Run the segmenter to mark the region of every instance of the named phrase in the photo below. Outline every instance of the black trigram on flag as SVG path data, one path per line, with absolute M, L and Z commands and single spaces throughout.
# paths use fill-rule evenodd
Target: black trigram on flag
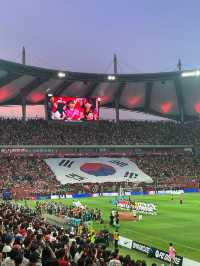
M 138 174 L 133 172 L 129 172 L 127 171 L 124 175 L 125 178 L 132 179 L 134 178 L 135 180 L 138 176 Z
M 70 168 L 74 162 L 75 161 L 67 160 L 64 159 L 62 160 L 57 164 L 60 166 L 66 167 Z
M 79 175 L 72 173 L 64 175 L 68 178 L 72 179 L 76 181 L 82 181 L 88 178 L 84 177 L 83 177 Z
M 117 160 L 110 160 L 112 161 L 108 161 L 111 162 L 111 163 L 116 165 L 122 167 L 128 166 L 128 164 L 124 162 Z

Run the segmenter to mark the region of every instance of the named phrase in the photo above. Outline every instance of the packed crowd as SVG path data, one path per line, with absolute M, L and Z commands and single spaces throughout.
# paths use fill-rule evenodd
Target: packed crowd
M 13 159 L 7 158 L 0 158 L 0 177 L 1 175 L 0 184 L 0 189 L 7 188 L 12 188 L 14 193 L 18 191 L 21 195 L 22 191 L 25 196 L 27 191 L 31 191 L 33 193 L 37 193 L 45 191 L 47 192 L 54 191 L 56 187 L 59 183 L 52 172 L 49 168 L 47 164 L 43 160 L 36 158 L 11 158 Z
M 125 256 L 120 256 L 118 248 L 115 248 L 113 252 L 109 247 L 109 241 L 105 241 L 110 235 L 108 231 L 96 232 L 93 230 L 91 231 L 87 228 L 83 228 L 82 233 L 75 234 L 70 232 L 70 228 L 66 229 L 53 225 L 51 225 L 34 210 L 14 205 L 11 203 L 0 202 L 0 214 L 1 218 L 0 229 L 0 253 L 2 257 L 2 266 L 84 266 L 143 266 L 147 265 L 145 261 L 134 261 L 129 255 Z M 153 265 L 156 266 L 155 262 Z
M 96 184 L 81 184 L 81 183 L 69 185 L 70 184 L 61 185 L 57 180 L 54 174 L 43 159 L 34 158 L 30 158 L 1 158 L 0 163 L 0 189 L 7 188 L 12 189 L 13 195 L 17 198 L 23 197 L 25 198 L 31 195 L 42 194 L 50 194 L 54 193 L 58 194 L 75 193 L 90 193 L 109 192 L 114 192 L 119 191 L 119 185 L 114 183 Z M 200 160 L 195 157 L 183 155 L 156 155 L 152 156 L 138 156 L 131 159 L 138 165 L 137 166 L 156 181 L 158 186 L 165 188 L 198 188 L 200 177 Z M 132 191 L 135 187 L 135 185 L 130 183 L 129 186 Z
M 0 144 L 5 145 L 14 144 L 18 145 L 23 144 L 29 145 L 30 144 L 39 144 L 43 145 L 47 144 L 52 145 L 80 145 L 93 144 L 99 145 L 104 144 L 113 145 L 122 144 L 127 145 L 146 144 L 150 144 L 154 145 L 159 144 L 173 145 L 184 144 L 200 144 L 200 123 L 198 122 L 188 123 L 184 124 L 172 122 L 141 122 L 121 121 L 118 125 L 114 122 L 105 121 L 93 122 L 79 125 L 75 124 L 74 125 L 61 122 L 48 122 L 44 120 L 32 120 L 25 122 L 13 119 L 8 120 L 0 119 Z
M 200 175 L 200 162 L 199 158 L 193 157 L 191 156 L 171 155 L 169 156 L 155 156 L 137 157 L 132 160 L 138 165 L 139 169 L 140 168 L 147 174 L 153 178 L 153 179 L 158 181 L 159 185 L 164 186 L 174 186 L 181 187 L 185 186 L 192 187 L 198 186 Z

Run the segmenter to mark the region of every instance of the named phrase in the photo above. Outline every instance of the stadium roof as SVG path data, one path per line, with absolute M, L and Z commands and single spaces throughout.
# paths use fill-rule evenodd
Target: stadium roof
M 191 119 L 198 118 L 200 114 L 200 75 L 191 75 L 192 71 L 184 73 L 191 73 L 191 74 L 183 76 L 183 72 L 169 72 L 141 74 L 120 74 L 116 75 L 84 73 L 64 71 L 54 70 L 30 66 L 2 60 L 0 60 L 0 105 L 12 105 L 21 104 L 24 98 L 27 104 L 43 104 L 46 96 L 47 92 L 55 95 L 84 97 L 97 96 L 102 98 L 101 105 L 107 107 L 115 107 L 115 105 L 122 109 L 142 111 L 147 113 L 156 114 L 160 116 L 177 119 L 184 117 L 184 119 Z M 64 77 L 59 77 L 57 73 L 62 73 Z M 113 81 L 112 77 L 116 77 Z M 111 76 L 111 81 L 108 77 Z

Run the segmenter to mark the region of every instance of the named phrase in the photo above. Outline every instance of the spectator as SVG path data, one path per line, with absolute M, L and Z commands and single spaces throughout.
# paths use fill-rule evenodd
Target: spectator
M 115 249 L 119 249 L 118 248 L 119 242 L 118 244 L 119 240 L 119 233 L 117 229 L 116 229 L 114 233 L 114 243 Z
M 86 144 L 101 145 L 115 145 L 119 144 L 130 145 L 145 144 L 156 145 L 195 145 L 200 144 L 200 123 L 197 121 L 183 124 L 174 122 L 159 122 L 121 121 L 117 125 L 115 122 L 107 121 L 98 121 L 98 123 L 93 123 L 87 124 L 87 135 L 85 126 L 77 125 L 72 125 L 65 123 L 48 123 L 48 121 L 42 120 L 30 120 L 25 123 L 19 120 L 13 119 L 0 119 L 0 144 L 7 145 L 23 145 L 39 144 L 43 145 L 47 144 L 52 145 L 82 145 Z
M 112 258 L 109 262 L 108 266 L 122 266 L 121 261 L 120 261 L 117 253 L 113 253 Z
M 77 266 L 81 265 L 88 266 L 134 266 L 138 265 L 143 266 L 147 264 L 143 261 L 137 261 L 136 263 L 128 256 L 124 257 L 118 254 L 119 250 L 117 248 L 114 253 L 107 249 L 106 246 L 96 242 L 93 243 L 90 238 L 89 230 L 86 228 L 83 229 L 83 233 L 80 235 L 69 236 L 70 229 L 66 230 L 62 229 L 57 226 L 52 226 L 45 221 L 41 216 L 37 214 L 36 210 L 25 207 L 15 205 L 11 203 L 0 202 L 0 216 L 1 214 L 3 224 L 6 224 L 8 218 L 10 220 L 9 229 L 5 229 L 4 237 L 0 234 L 0 239 L 5 246 L 9 246 L 9 251 L 7 257 L 2 261 L 2 266 L 71 266 L 69 265 Z M 20 225 L 22 222 L 26 231 L 24 237 L 14 245 L 13 238 L 8 234 L 10 233 L 15 237 L 19 235 Z M 94 232 L 97 235 L 103 234 L 102 237 L 104 240 L 104 232 Z M 72 240 L 71 245 L 69 240 L 70 236 Z M 31 234 L 29 227 L 33 229 Z M 55 233 L 53 238 L 49 237 Z

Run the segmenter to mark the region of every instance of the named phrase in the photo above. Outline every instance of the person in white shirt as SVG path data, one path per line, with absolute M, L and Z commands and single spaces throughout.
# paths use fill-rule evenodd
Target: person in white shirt
M 113 254 L 113 259 L 110 260 L 108 266 L 122 266 L 122 265 L 119 259 L 118 258 L 118 254 L 116 253 Z

